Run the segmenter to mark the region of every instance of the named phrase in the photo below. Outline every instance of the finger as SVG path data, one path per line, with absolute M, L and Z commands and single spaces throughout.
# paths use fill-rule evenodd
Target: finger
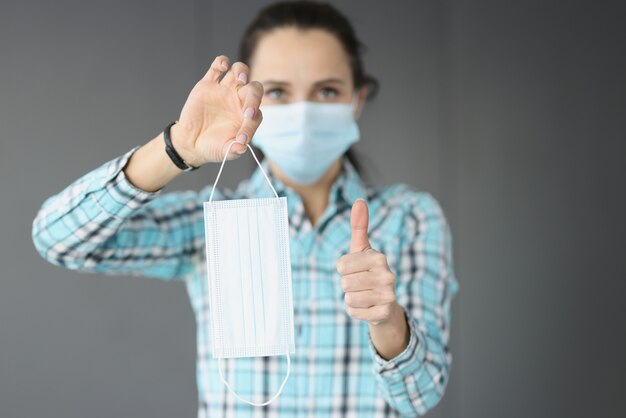
M 353 318 L 369 322 L 376 324 L 382 321 L 387 320 L 391 315 L 392 309 L 392 305 L 390 302 L 389 304 L 373 306 L 369 308 L 357 308 L 346 305 L 346 312 Z
M 254 81 L 241 88 L 241 92 L 245 92 L 243 108 L 243 121 L 241 126 L 235 137 L 237 142 L 242 145 L 238 150 L 241 149 L 243 154 L 247 148 L 246 146 L 250 141 L 262 120 L 262 113 L 258 106 L 260 106 L 263 94 L 263 88 L 260 82 Z
M 237 61 L 239 62 L 235 62 L 224 76 L 220 82 L 220 84 L 223 84 L 235 87 L 238 85 L 245 85 L 248 81 L 249 68 L 245 63 Z
M 336 263 L 336 270 L 343 276 L 350 274 L 364 271 L 379 270 L 384 270 L 388 269 L 387 261 L 385 255 L 374 250 L 358 253 L 352 253 L 341 256 Z
M 341 278 L 341 286 L 344 292 L 350 292 L 370 290 L 380 288 L 389 287 L 393 289 L 395 288 L 395 275 L 389 271 L 381 273 L 366 271 L 364 272 L 359 272 L 346 275 Z
M 355 308 L 368 308 L 379 305 L 384 305 L 395 301 L 395 292 L 392 290 L 386 289 L 382 291 L 378 290 L 367 290 L 355 292 L 347 292 L 344 296 L 345 305 Z
M 226 155 L 226 160 L 231 160 L 239 158 L 240 154 L 243 154 L 247 148 L 247 147 L 236 142 L 236 140 L 230 140 L 223 144 L 222 149 L 222 160 Z
M 218 82 L 222 76 L 224 72 L 228 71 L 229 58 L 224 55 L 218 55 L 214 60 L 206 74 L 204 75 L 203 79 L 213 82 Z
M 359 198 L 354 203 L 352 207 L 350 221 L 351 223 L 352 233 L 350 249 L 350 253 L 365 251 L 371 247 L 368 238 L 368 207 L 365 201 Z

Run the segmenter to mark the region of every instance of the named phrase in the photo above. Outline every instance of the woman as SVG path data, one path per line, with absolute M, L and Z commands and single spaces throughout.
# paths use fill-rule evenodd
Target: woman
M 452 263 L 450 231 L 439 205 L 431 195 L 400 184 L 387 187 L 371 187 L 363 182 L 350 147 L 359 137 L 355 121 L 375 81 L 364 74 L 360 45 L 348 20 L 331 5 L 304 1 L 279 3 L 263 8 L 244 34 L 240 49 L 240 61 L 231 65 L 228 56 L 217 56 L 202 79 L 193 87 L 177 121 L 168 131 L 172 148 L 166 153 L 163 134 L 90 172 L 44 203 L 33 223 L 33 240 L 40 254 L 51 263 L 82 271 L 138 275 L 185 282 L 197 323 L 197 378 L 200 416 L 253 415 L 255 408 L 235 400 L 222 384 L 210 352 L 208 290 L 204 250 L 203 202 L 208 200 L 210 185 L 199 191 L 163 193 L 163 188 L 184 169 L 241 157 L 251 142 L 266 154 L 262 164 L 278 194 L 287 197 L 288 205 L 296 338 L 290 378 L 278 400 L 265 407 L 274 416 L 412 416 L 424 414 L 441 399 L 448 379 L 451 358 L 448 348 L 451 299 L 458 289 Z M 243 397 L 261 402 L 277 389 L 287 369 L 282 357 L 237 358 L 236 374 L 227 366 L 225 376 Z M 215 200 L 261 197 L 269 189 L 259 168 L 233 191 L 216 187 Z

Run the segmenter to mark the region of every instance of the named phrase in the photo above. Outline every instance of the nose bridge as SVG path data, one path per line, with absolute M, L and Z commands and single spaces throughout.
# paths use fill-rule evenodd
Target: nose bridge
M 298 102 L 309 101 L 313 102 L 317 100 L 315 96 L 317 87 L 314 82 L 315 78 L 312 77 L 311 74 L 301 74 L 301 76 L 296 79 L 292 81 L 292 92 L 291 96 L 292 102 Z
M 308 88 L 295 88 L 293 92 L 292 98 L 292 102 L 298 102 L 309 101 L 310 99 L 311 93 Z

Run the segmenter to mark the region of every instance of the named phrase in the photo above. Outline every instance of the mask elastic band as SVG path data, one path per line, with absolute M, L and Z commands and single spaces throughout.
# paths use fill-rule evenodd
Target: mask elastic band
M 228 146 L 219 170 L 215 181 L 213 185 L 209 199 L 209 202 L 211 202 L 213 197 L 214 191 L 221 174 L 228 155 L 232 146 L 236 141 L 232 141 Z M 246 144 L 253 156 L 263 175 L 268 183 L 274 194 L 276 198 L 280 198 L 279 197 L 261 164 L 253 151 L 252 147 L 248 144 Z
M 234 391 L 226 380 L 223 375 L 221 364 L 222 358 L 218 358 L 218 370 L 222 381 L 228 389 L 235 397 L 241 401 L 254 406 L 264 406 L 269 404 L 277 398 L 281 393 L 286 383 L 290 373 L 290 356 L 287 351 L 287 370 L 286 375 L 277 392 L 274 396 L 267 401 L 262 403 L 257 403 L 249 401 L 243 398 Z

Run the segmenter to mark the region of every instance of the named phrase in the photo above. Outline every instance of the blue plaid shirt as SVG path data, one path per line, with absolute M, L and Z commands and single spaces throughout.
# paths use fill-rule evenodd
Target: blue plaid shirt
M 34 220 L 32 234 L 37 251 L 51 263 L 71 269 L 117 275 L 137 275 L 185 282 L 197 325 L 197 377 L 199 417 L 321 417 L 340 416 L 361 417 L 414 416 L 424 414 L 441 399 L 449 377 L 451 358 L 449 350 L 450 302 L 459 287 L 453 269 L 450 230 L 440 207 L 430 194 L 416 191 L 403 184 L 373 188 L 365 184 L 348 160 L 344 158 L 341 172 L 331 188 L 328 206 L 315 227 L 310 223 L 299 196 L 270 173 L 266 160 L 262 163 L 279 195 L 287 197 L 288 206 L 293 287 L 296 353 L 292 355 L 291 375 L 280 397 L 268 406 L 256 407 L 237 401 L 220 380 L 216 363 L 211 354 L 203 211 L 202 203 L 208 200 L 210 185 L 199 191 L 168 192 L 147 192 L 134 187 L 126 178 L 122 169 L 136 148 L 84 175 L 59 193 L 46 200 Z M 389 361 L 380 357 L 372 343 L 366 322 L 351 318 L 344 309 L 343 292 L 335 265 L 339 257 L 349 251 L 351 232 L 349 220 L 351 205 L 359 197 L 364 198 L 370 207 L 369 237 L 372 247 L 385 254 L 391 269 L 396 275 L 396 296 L 407 317 L 411 337 L 405 350 Z M 285 356 L 228 359 L 224 363 L 225 376 L 239 394 L 255 402 L 263 402 L 276 391 L 286 372 Z M 236 189 L 216 189 L 214 200 L 273 196 L 258 167 L 250 178 L 240 183 Z

